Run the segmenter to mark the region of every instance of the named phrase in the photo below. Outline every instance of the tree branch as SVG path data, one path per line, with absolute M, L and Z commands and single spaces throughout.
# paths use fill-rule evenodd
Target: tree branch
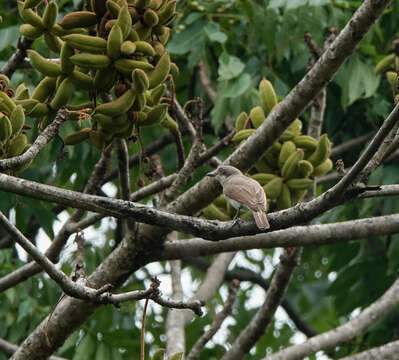
M 58 133 L 59 128 L 63 122 L 67 120 L 68 114 L 66 109 L 60 109 L 57 114 L 53 122 L 49 125 L 46 128 L 36 139 L 34 143 L 29 147 L 27 151 L 20 155 L 11 158 L 5 159 L 0 160 L 0 172 L 3 171 L 13 169 L 20 166 L 27 164 L 33 160 L 43 149 L 47 143 L 51 141 Z
M 256 343 L 265 332 L 273 317 L 278 306 L 279 306 L 290 281 L 293 271 L 298 263 L 302 250 L 301 248 L 297 248 L 290 251 L 285 251 L 280 257 L 280 262 L 270 284 L 270 285 L 263 303 L 249 323 L 236 339 L 229 350 L 223 355 L 222 360 L 239 360 L 244 358 L 244 357 Z
M 270 285 L 269 281 L 263 277 L 258 273 L 249 269 L 241 267 L 236 267 L 233 269 L 225 272 L 225 280 L 231 281 L 235 279 L 239 280 L 242 282 L 247 281 L 258 285 L 267 291 Z M 284 309 L 298 330 L 305 334 L 307 337 L 311 337 L 317 335 L 317 332 L 308 324 L 304 321 L 290 303 L 288 299 L 282 299 L 281 305 Z M 208 262 L 200 258 L 187 258 L 183 261 L 196 267 L 202 271 L 206 271 L 210 266 Z
M 0 72 L 4 74 L 10 78 L 13 74 L 24 62 L 24 60 L 26 56 L 26 50 L 30 48 L 33 44 L 33 40 L 30 40 L 26 38 L 21 39 L 21 37 L 18 39 L 17 48 L 16 50 L 7 62 L 5 63 Z
M 193 360 L 198 359 L 202 350 L 206 344 L 216 333 L 219 329 L 226 317 L 230 315 L 232 311 L 233 305 L 239 289 L 240 282 L 237 280 L 233 280 L 229 287 L 229 292 L 223 308 L 215 317 L 210 327 L 197 341 L 193 346 L 187 356 L 186 360 Z
M 0 338 L 0 351 L 7 355 L 12 355 L 18 348 L 18 346 L 11 343 L 5 340 Z M 62 358 L 57 356 L 51 356 L 50 355 L 49 360 L 67 360 L 66 358 Z
M 295 345 L 278 352 L 268 357 L 267 360 L 287 360 L 302 359 L 321 350 L 347 342 L 365 332 L 371 326 L 384 316 L 396 308 L 399 304 L 399 298 L 397 294 L 399 290 L 399 278 L 393 284 L 379 299 L 365 309 L 356 317 L 343 325 L 322 334 L 316 336 L 308 340 L 301 344 Z
M 339 360 L 395 360 L 399 352 L 399 340 L 382 345 L 378 347 L 373 348 L 354 355 L 342 358 Z
M 301 246 L 324 245 L 355 240 L 375 236 L 393 234 L 399 232 L 399 214 L 389 215 L 362 219 L 323 225 L 296 226 L 291 228 L 267 233 L 249 236 L 233 238 L 216 242 L 195 238 L 177 242 L 165 242 L 162 255 L 154 260 L 160 260 L 183 259 L 189 257 L 195 257 L 209 255 L 224 252 L 254 249 L 265 249 L 279 247 L 287 248 Z

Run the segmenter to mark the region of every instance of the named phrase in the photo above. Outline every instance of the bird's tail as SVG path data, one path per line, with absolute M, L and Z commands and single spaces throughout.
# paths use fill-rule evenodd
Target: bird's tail
M 256 211 L 258 212 L 253 211 L 253 215 L 257 226 L 259 229 L 269 229 L 270 227 L 267 217 L 264 211 Z

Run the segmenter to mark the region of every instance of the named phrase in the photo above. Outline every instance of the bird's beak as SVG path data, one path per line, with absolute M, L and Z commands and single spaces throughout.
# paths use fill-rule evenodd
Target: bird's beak
M 205 175 L 211 177 L 215 177 L 216 175 L 216 171 L 213 171 Z

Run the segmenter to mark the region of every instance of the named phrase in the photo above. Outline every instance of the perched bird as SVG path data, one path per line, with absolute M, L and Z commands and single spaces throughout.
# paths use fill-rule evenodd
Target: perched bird
M 215 170 L 207 174 L 206 176 L 215 177 L 223 187 L 223 193 L 228 199 L 233 207 L 239 211 L 242 207 L 252 211 L 256 224 L 259 229 L 268 229 L 270 226 L 265 213 L 266 209 L 266 196 L 263 188 L 258 182 L 242 174 L 240 170 L 232 166 L 222 165 Z

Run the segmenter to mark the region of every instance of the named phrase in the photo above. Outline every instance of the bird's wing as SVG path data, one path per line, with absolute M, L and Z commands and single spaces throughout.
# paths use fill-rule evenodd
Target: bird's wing
M 233 176 L 226 183 L 223 187 L 223 193 L 228 197 L 241 203 L 245 205 L 250 209 L 254 211 L 266 211 L 266 197 L 263 188 L 254 180 L 250 178 L 247 178 L 245 184 L 239 177 Z

